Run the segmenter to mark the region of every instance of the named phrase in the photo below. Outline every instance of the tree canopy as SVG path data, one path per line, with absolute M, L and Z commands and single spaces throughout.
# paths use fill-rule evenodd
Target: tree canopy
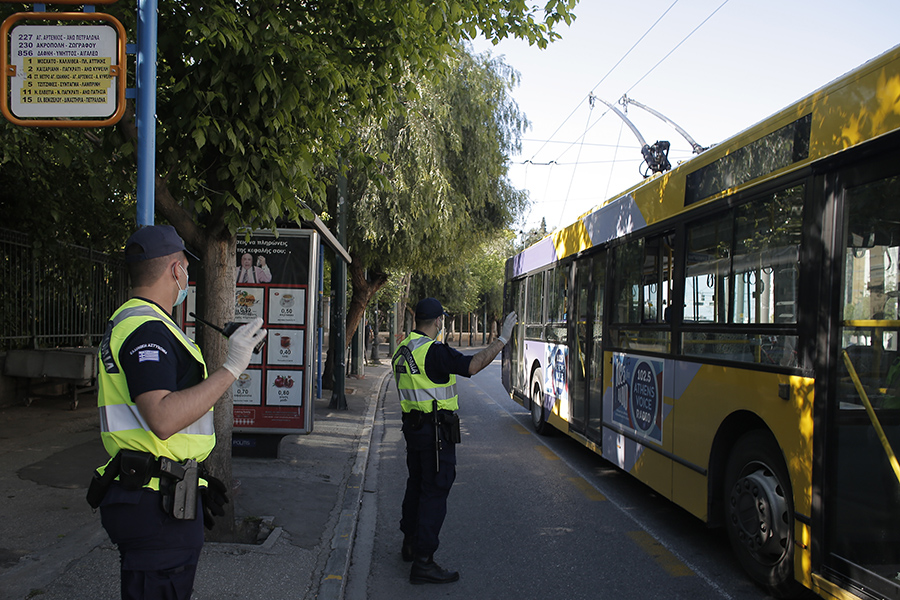
M 447 231 L 458 218 L 474 233 L 504 222 L 517 195 L 505 179 L 484 178 L 476 171 L 493 168 L 503 151 L 471 160 L 466 150 L 487 143 L 478 136 L 499 134 L 482 129 L 486 106 L 462 104 L 467 71 L 458 52 L 459 44 L 481 32 L 496 41 L 512 35 L 542 47 L 558 36 L 553 27 L 571 21 L 576 0 L 549 0 L 540 8 L 519 0 L 302 0 L 183 0 L 159 3 L 155 198 L 156 216 L 174 225 L 189 246 L 202 256 L 202 264 L 192 266 L 192 277 L 198 277 L 198 311 L 214 322 L 233 318 L 235 238 L 241 228 L 269 228 L 310 217 L 326 207 L 326 190 L 343 164 L 352 165 L 366 197 L 383 203 L 383 210 L 358 215 L 373 227 L 354 248 L 361 265 L 378 266 L 378 256 L 413 253 L 435 239 L 433 268 L 454 256 Z M 7 163 L 24 169 L 42 153 L 55 156 L 41 172 L 50 190 L 53 181 L 75 184 L 62 174 L 77 160 L 91 161 L 83 188 L 92 203 L 129 202 L 134 185 L 136 129 L 132 104 L 118 127 L 78 134 L 71 132 L 45 134 L 53 139 L 52 152 L 41 146 L 43 134 L 11 133 L 4 123 L 4 178 Z M 449 131 L 427 150 L 454 168 L 438 173 L 424 169 L 419 207 L 401 195 L 386 196 L 368 184 L 395 178 L 398 192 L 421 185 L 376 144 L 359 144 L 361 124 L 368 123 L 373 131 L 395 131 L 392 144 L 407 143 L 397 115 L 414 120 L 432 117 Z M 217 447 L 213 454 L 215 474 L 230 480 L 231 398 L 226 394 L 216 412 Z M 224 359 L 225 345 L 220 335 L 201 327 L 199 342 L 213 369 Z M 408 109 L 432 93 L 473 112 L 459 115 Z M 119 18 L 133 37 L 137 34 L 132 4 L 121 2 L 104 8 Z M 379 238 L 397 220 L 405 232 L 419 231 L 420 239 L 399 239 L 386 247 Z M 13 158 L 15 139 L 27 139 L 29 152 Z M 121 215 L 126 204 L 117 204 L 110 214 Z M 0 7 L 4 16 L 14 9 Z

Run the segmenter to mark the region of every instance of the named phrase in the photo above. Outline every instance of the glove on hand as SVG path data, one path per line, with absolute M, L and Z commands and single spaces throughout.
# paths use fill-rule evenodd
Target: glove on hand
M 498 338 L 504 345 L 509 341 L 514 327 L 517 321 L 517 314 L 513 311 L 507 315 L 501 328 L 501 332 Z
M 203 519 L 205 528 L 212 530 L 215 524 L 213 516 L 221 517 L 225 514 L 224 507 L 229 501 L 225 484 L 220 480 L 206 473 L 202 477 L 207 480 L 207 487 L 200 488 L 203 510 Z
M 265 338 L 267 330 L 261 328 L 263 323 L 261 317 L 242 326 L 229 337 L 227 356 L 223 367 L 230 371 L 236 380 L 249 364 L 255 346 Z

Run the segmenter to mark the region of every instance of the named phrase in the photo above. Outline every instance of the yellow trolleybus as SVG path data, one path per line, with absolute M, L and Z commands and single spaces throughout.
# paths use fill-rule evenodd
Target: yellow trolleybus
M 710 525 L 724 526 L 738 559 L 750 576 L 776 596 L 790 596 L 806 587 L 827 598 L 900 598 L 900 468 L 891 448 L 900 446 L 900 45 L 760 123 L 669 171 L 646 180 L 510 259 L 507 264 L 507 303 L 521 318 L 503 357 L 505 387 L 530 412 L 538 433 L 552 427 L 572 437 Z

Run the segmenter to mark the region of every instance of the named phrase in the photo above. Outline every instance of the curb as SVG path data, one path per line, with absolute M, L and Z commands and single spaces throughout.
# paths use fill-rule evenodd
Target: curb
M 374 420 L 380 400 L 386 389 L 386 382 L 391 372 L 387 371 L 382 377 L 378 385 L 375 398 L 370 400 L 362 429 L 355 463 L 347 481 L 341 507 L 341 514 L 332 537 L 329 556 L 315 598 L 325 600 L 342 600 L 345 592 L 347 575 L 349 570 L 364 487 L 367 463 L 372 440 Z

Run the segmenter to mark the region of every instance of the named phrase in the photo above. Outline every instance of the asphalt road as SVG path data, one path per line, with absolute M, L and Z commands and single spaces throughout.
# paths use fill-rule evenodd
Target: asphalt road
M 458 466 L 436 562 L 461 573 L 460 581 L 443 585 L 415 586 L 408 582 L 409 564 L 401 561 L 400 507 L 406 476 L 404 444 L 400 430 L 400 408 L 393 382 L 378 408 L 354 553 L 344 596 L 349 600 L 398 600 L 427 597 L 503 600 L 547 598 L 581 599 L 716 598 L 743 600 L 769 597 L 746 578 L 731 554 L 724 532 L 708 530 L 705 525 L 564 435 L 538 436 L 531 429 L 529 412 L 510 399 L 500 383 L 500 364 L 498 360 L 470 380 L 460 378 L 460 398 L 463 438 L 457 449 Z

